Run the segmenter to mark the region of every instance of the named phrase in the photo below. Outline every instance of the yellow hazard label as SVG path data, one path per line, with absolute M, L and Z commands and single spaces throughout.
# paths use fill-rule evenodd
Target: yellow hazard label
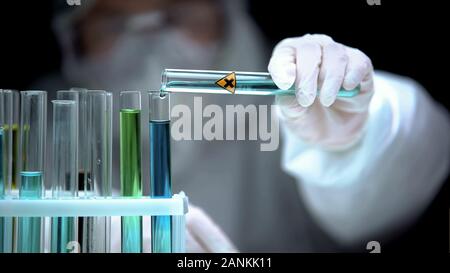
M 215 84 L 224 89 L 228 91 L 233 94 L 235 93 L 236 86 L 237 84 L 236 80 L 236 76 L 235 72 L 231 72 L 224 77 L 216 81 Z

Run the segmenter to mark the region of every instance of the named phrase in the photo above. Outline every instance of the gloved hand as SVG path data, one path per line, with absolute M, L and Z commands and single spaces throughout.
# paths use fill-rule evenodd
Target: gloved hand
M 276 103 L 280 106 L 279 111 L 281 118 L 292 132 L 307 143 L 320 145 L 327 148 L 342 149 L 350 146 L 358 140 L 367 119 L 369 105 L 373 92 L 373 69 L 371 61 L 366 55 L 357 49 L 345 46 L 334 41 L 326 35 L 307 35 L 301 37 L 284 39 L 275 48 L 269 64 L 268 69 L 274 81 L 280 89 L 288 89 L 295 84 L 296 96 L 277 96 Z M 342 98 L 336 96 L 341 86 L 349 91 L 360 85 L 360 94 L 351 98 Z M 316 98 L 317 90 L 320 90 L 320 95 Z
M 229 253 L 238 252 L 238 251 L 225 234 L 203 210 L 189 203 L 189 210 L 186 216 L 186 252 L 209 253 Z M 121 249 L 121 217 L 112 217 L 111 228 L 111 252 L 116 253 L 120 253 Z M 150 246 L 151 244 L 150 232 L 145 232 L 143 238 L 144 246 Z M 150 226 L 150 217 L 143 217 L 144 226 Z M 148 252 L 150 250 L 145 247 L 144 252 Z
M 224 233 L 203 210 L 190 204 L 189 207 L 189 211 L 186 217 L 186 224 L 187 228 L 186 235 L 186 252 L 209 253 L 222 253 L 239 252 Z

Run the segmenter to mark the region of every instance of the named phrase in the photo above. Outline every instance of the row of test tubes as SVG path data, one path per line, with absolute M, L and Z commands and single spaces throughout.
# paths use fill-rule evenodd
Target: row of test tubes
M 110 92 L 81 89 L 57 91 L 57 99 L 52 101 L 53 120 L 52 141 L 52 166 L 50 173 L 52 184 L 50 198 L 56 199 L 75 198 L 107 198 L 112 196 L 112 158 L 113 96 Z M 0 90 L 0 199 L 7 198 L 17 188 L 19 199 L 40 199 L 47 198 L 44 184 L 47 136 L 47 93 L 43 91 L 24 91 Z M 122 91 L 120 95 L 120 168 L 121 196 L 125 198 L 139 198 L 143 196 L 141 173 L 141 91 Z M 170 94 L 158 92 L 148 92 L 149 102 L 150 157 L 151 198 L 172 198 L 170 171 Z M 70 251 L 68 244 L 75 242 L 81 243 L 83 253 L 109 252 L 111 248 L 111 217 L 54 217 L 50 220 L 51 232 L 50 240 L 51 252 L 58 253 Z M 37 253 L 43 250 L 42 234 L 44 225 L 42 217 L 17 217 L 11 220 L 0 216 L 0 252 Z M 143 225 L 142 216 L 124 216 L 121 220 L 121 251 L 125 253 L 143 253 Z M 152 216 L 151 235 L 152 253 L 172 252 L 171 216 Z M 9 239 L 3 234 L 14 234 L 15 239 Z M 83 233 L 78 233 L 81 226 Z

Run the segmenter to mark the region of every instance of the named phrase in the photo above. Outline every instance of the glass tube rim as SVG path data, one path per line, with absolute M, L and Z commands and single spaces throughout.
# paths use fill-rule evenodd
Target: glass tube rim
M 15 89 L 0 89 L 0 92 L 3 91 L 3 93 L 16 93 L 19 91 Z
M 131 90 L 124 90 L 126 91 L 121 91 L 119 95 L 120 97 L 120 103 L 119 103 L 121 111 L 124 110 L 141 110 L 142 108 L 142 98 L 141 91 Z
M 90 89 L 86 91 L 89 93 L 105 93 L 109 92 L 107 90 L 99 89 Z
M 70 89 L 63 89 L 55 91 L 58 93 L 59 92 L 67 92 L 70 93 L 68 92 L 73 93 L 79 93 L 79 91 Z
M 72 100 L 66 100 L 56 99 L 58 100 L 54 100 L 50 101 L 54 104 L 59 105 L 75 105 L 76 103 L 76 101 Z
M 23 171 L 23 170 L 18 173 L 21 173 L 19 174 L 23 176 L 32 177 L 39 176 L 43 174 L 43 171 Z
M 47 91 L 41 90 L 25 90 L 20 92 L 23 94 L 28 95 L 40 95 L 47 94 Z

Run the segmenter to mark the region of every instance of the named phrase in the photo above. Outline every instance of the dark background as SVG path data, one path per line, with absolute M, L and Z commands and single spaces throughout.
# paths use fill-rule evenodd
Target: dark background
M 248 9 L 272 46 L 285 37 L 298 36 L 307 33 L 323 33 L 329 35 L 339 42 L 360 49 L 370 57 L 376 69 L 385 70 L 412 77 L 424 85 L 433 96 L 444 103 L 445 93 L 443 87 L 444 72 L 439 66 L 444 60 L 447 45 L 443 38 L 447 31 L 444 27 L 444 21 L 447 17 L 443 1 L 381 0 L 381 6 L 369 6 L 365 0 L 278 0 L 274 1 L 260 0 L 248 0 Z M 9 0 L 0 2 L 0 49 L 1 71 L 0 84 L 1 88 L 25 89 L 35 80 L 50 71 L 58 69 L 60 61 L 60 53 L 50 26 L 52 17 L 53 5 L 51 0 L 40 1 Z
M 446 99 L 448 75 L 443 75 L 449 70 L 440 68 L 447 60 L 448 43 L 444 41 L 447 31 L 444 27 L 444 20 L 448 18 L 447 9 L 444 5 L 445 1 L 381 0 L 381 6 L 369 6 L 365 0 L 309 0 L 278 0 L 274 1 L 258 0 L 249 0 L 248 9 L 272 46 L 285 37 L 298 36 L 307 33 L 323 33 L 329 35 L 339 42 L 360 49 L 370 57 L 376 69 L 385 70 L 411 77 L 420 82 L 430 93 L 435 98 L 448 108 L 449 104 Z M 50 26 L 52 17 L 53 7 L 52 1 L 39 1 L 12 0 L 0 2 L 0 88 L 22 90 L 28 88 L 30 84 L 40 77 L 60 67 L 60 53 Z M 384 247 L 382 251 L 397 250 L 412 252 L 421 251 L 436 251 L 448 253 L 449 249 L 449 181 L 422 218 L 408 233 L 398 237 L 390 246 Z

